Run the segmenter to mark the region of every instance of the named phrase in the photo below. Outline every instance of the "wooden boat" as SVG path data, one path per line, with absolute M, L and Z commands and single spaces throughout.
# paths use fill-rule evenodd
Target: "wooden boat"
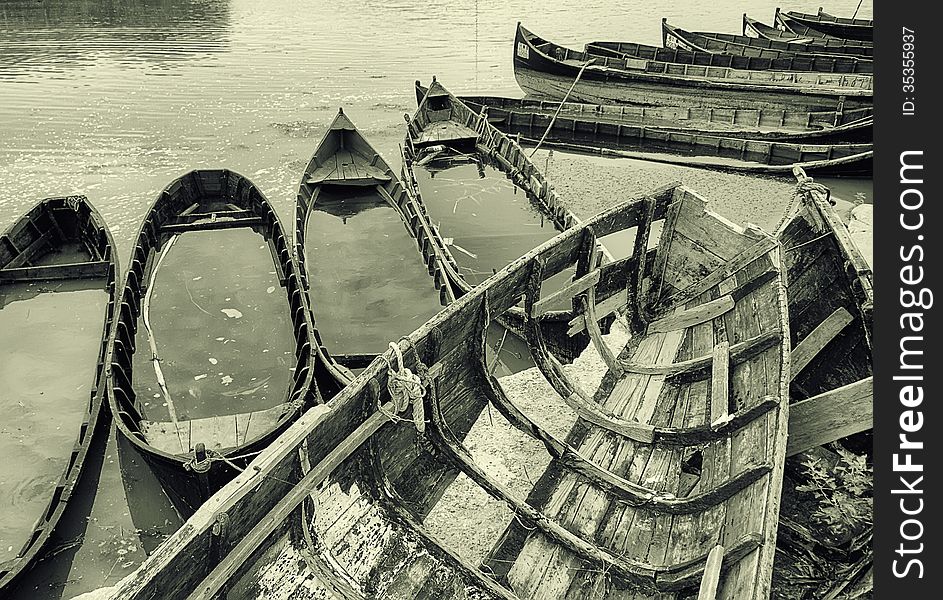
M 474 288 L 373 363 L 332 400 L 309 411 L 149 557 L 140 568 L 112 592 L 119 598 L 214 598 L 223 593 L 238 596 L 377 598 L 455 598 L 640 597 L 681 598 L 701 590 L 721 598 L 766 598 L 769 594 L 786 432 L 786 300 L 777 241 L 755 230 L 744 230 L 705 210 L 703 200 L 679 185 L 630 200 L 557 236 Z M 576 324 L 595 331 L 603 313 L 627 309 L 635 336 L 618 358 L 603 344 L 609 370 L 596 400 L 571 386 L 562 394 L 584 417 L 564 441 L 534 422 L 489 374 L 482 351 L 487 323 L 525 297 L 532 353 L 558 388 L 569 384 L 544 347 L 537 321 L 551 298 L 541 297 L 541 281 L 573 265 L 578 275 L 565 294 L 576 295 L 582 309 Z M 488 465 L 475 461 L 462 439 L 488 403 L 553 459 L 542 482 L 548 492 L 576 484 L 584 502 L 558 503 L 525 499 L 496 480 Z M 524 532 L 517 542 L 500 536 L 492 558 L 480 567 L 430 533 L 425 517 L 458 473 L 491 502 L 509 507 L 511 526 Z M 635 230 L 634 255 L 600 267 L 598 240 L 613 232 Z M 407 367 L 425 386 L 400 397 L 401 384 L 412 378 Z M 646 251 L 649 233 L 654 222 L 663 224 L 656 249 Z M 637 536 L 612 535 L 632 529 Z
M 830 203 L 827 190 L 811 181 L 799 168 L 796 172 L 800 182 L 797 213 L 782 226 L 777 234 L 785 249 L 788 283 L 793 359 L 791 370 L 791 398 L 802 401 L 795 405 L 792 418 L 795 431 L 790 437 L 791 452 L 805 450 L 871 428 L 871 408 L 873 277 L 871 269 L 851 239 L 846 228 Z M 800 421 L 799 417 L 817 405 L 810 398 L 822 398 L 835 402 L 832 410 L 816 410 Z M 822 440 L 822 431 L 836 437 Z
M 504 172 L 513 184 L 525 193 L 527 199 L 559 232 L 581 222 L 561 201 L 547 179 L 516 141 L 489 123 L 488 119 L 473 111 L 434 79 L 427 89 L 416 82 L 418 109 L 408 121 L 403 164 L 404 181 L 421 204 L 425 206 L 415 172 L 414 164 L 425 147 L 446 145 L 457 151 L 471 153 Z M 566 361 L 578 356 L 590 341 L 586 333 L 573 337 L 567 334 L 573 315 L 571 310 L 561 309 L 548 312 L 540 322 L 552 352 Z M 439 264 L 449 283 L 447 291 L 450 301 L 467 293 L 472 287 L 463 274 L 460 265 L 445 242 L 445 235 L 436 226 L 431 227 L 431 236 L 427 238 L 425 232 L 414 226 L 423 247 L 430 245 L 447 258 Z M 522 335 L 525 318 L 521 307 L 512 307 L 499 319 L 507 328 Z M 423 96 L 418 95 L 418 89 L 423 89 Z
M 871 108 L 843 110 L 841 103 L 835 111 L 804 112 L 737 109 L 704 109 L 673 107 L 649 107 L 625 105 L 606 105 L 494 96 L 463 96 L 457 98 L 473 112 L 480 115 L 486 109 L 488 122 L 504 132 L 513 134 L 526 128 L 546 127 L 548 120 L 556 114 L 555 127 L 577 133 L 601 132 L 619 136 L 619 126 L 643 126 L 665 131 L 720 135 L 724 137 L 787 142 L 805 142 L 826 144 L 868 142 L 873 139 L 873 112 Z M 416 83 L 417 102 L 421 102 L 428 88 Z
M 793 19 L 777 7 L 774 17 L 774 27 L 783 31 L 803 37 L 814 38 L 816 42 L 831 41 L 845 42 L 852 43 L 856 42 L 865 45 L 870 45 L 873 49 L 873 41 L 866 39 L 849 39 L 844 37 L 832 35 L 817 28 L 812 27 L 805 23 Z
M 743 38 L 744 43 L 715 39 L 681 30 L 669 25 L 662 20 L 664 47 L 649 46 L 632 42 L 602 41 L 587 43 L 583 49 L 589 55 L 621 59 L 650 60 L 671 63 L 761 71 L 772 70 L 781 71 L 872 74 L 874 61 L 862 57 L 831 54 L 813 54 L 769 48 L 770 42 L 759 42 L 751 38 Z
M 872 77 L 867 75 L 769 71 L 752 71 L 719 67 L 708 67 L 643 60 L 596 57 L 556 45 L 533 34 L 518 24 L 515 44 L 514 65 L 515 76 L 522 90 L 539 97 L 601 104 L 620 103 L 660 106 L 683 106 L 741 108 L 769 108 L 805 111 L 828 110 L 843 96 L 848 109 L 871 105 Z
M 179 511 L 186 516 L 229 480 L 309 406 L 321 399 L 312 377 L 316 355 L 311 342 L 313 328 L 297 264 L 276 213 L 260 190 L 243 176 L 228 170 L 196 170 L 177 178 L 164 189 L 149 210 L 138 233 L 124 287 L 112 344 L 109 400 L 119 434 L 127 438 L 149 464 Z
M 828 189 L 813 182 L 800 168 L 795 171 L 799 180 L 795 214 L 784 222 L 777 234 L 783 245 L 787 272 L 792 352 L 790 393 L 791 401 L 786 473 L 784 482 L 777 563 L 783 587 L 795 584 L 790 576 L 795 575 L 833 597 L 852 588 L 868 589 L 867 572 L 873 564 L 870 518 L 850 518 L 825 522 L 820 518 L 830 501 L 808 491 L 812 477 L 809 464 L 840 480 L 836 467 L 861 470 L 872 448 L 873 406 L 872 342 L 873 274 L 830 202 Z M 870 513 L 870 484 L 858 501 L 850 491 L 842 511 L 853 516 L 859 503 Z M 862 473 L 855 485 L 865 486 L 866 475 Z
M 743 35 L 747 37 L 770 41 L 778 44 L 786 44 L 786 48 L 793 48 L 797 51 L 810 51 L 818 53 L 841 53 L 869 57 L 873 57 L 873 42 L 827 37 L 819 35 L 800 35 L 790 30 L 767 25 L 743 13 Z M 728 34 L 708 34 L 704 33 L 701 35 L 709 35 L 718 39 L 725 39 Z
M 839 17 L 828 14 L 819 7 L 817 14 L 811 14 L 794 11 L 779 12 L 777 7 L 777 14 L 792 22 L 802 25 L 811 30 L 819 32 L 828 36 L 852 40 L 873 41 L 873 21 L 869 19 L 860 19 Z
M 781 70 L 839 72 L 872 74 L 873 70 L 873 60 L 865 57 L 824 52 L 819 52 L 820 48 L 829 49 L 817 46 L 799 46 L 743 36 L 723 34 L 690 32 L 671 25 L 664 18 L 662 22 L 663 42 L 666 48 L 677 48 L 697 52 L 704 52 L 745 57 L 757 57 L 770 59 L 772 68 Z
M 407 334 L 426 321 L 454 297 L 443 267 L 445 259 L 435 243 L 416 244 L 419 235 L 425 240 L 434 237 L 421 205 L 403 185 L 390 167 L 362 135 L 341 108 L 318 146 L 302 177 L 297 195 L 295 227 L 296 253 L 301 265 L 306 288 L 315 287 L 309 292 L 320 309 L 319 345 L 323 354 L 350 368 L 360 367 L 385 349 L 390 337 Z
M 107 413 L 102 412 L 107 343 L 115 311 L 115 294 L 118 265 L 113 239 L 103 219 L 83 195 L 42 200 L 0 236 L 0 345 L 1 389 L 19 404 L 4 407 L 8 439 L 20 438 L 11 446 L 3 444 L 3 455 L 8 464 L 30 464 L 31 470 L 25 483 L 16 473 L 3 473 L 3 498 L 13 504 L 4 507 L 3 547 L 10 547 L 0 564 L 0 596 L 8 593 L 46 551 L 67 508 L 75 504 L 71 493 L 89 473 L 88 464 L 97 462 L 89 452 L 99 448 L 108 428 Z M 49 422 L 48 431 L 28 417 Z M 24 454 L 24 449 L 42 449 Z

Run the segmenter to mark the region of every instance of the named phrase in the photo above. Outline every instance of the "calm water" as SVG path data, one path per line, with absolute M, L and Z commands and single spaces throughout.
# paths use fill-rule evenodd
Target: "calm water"
M 625 39 L 660 45 L 660 17 L 689 29 L 738 32 L 743 11 L 770 22 L 776 2 L 764 0 L 721 0 L 709 3 L 674 3 L 645 0 L 559 2 L 536 8 L 526 0 L 469 0 L 432 3 L 410 0 L 388 2 L 271 0 L 5 0 L 0 3 L 0 227 L 6 227 L 38 199 L 51 195 L 87 193 L 114 231 L 124 268 L 140 220 L 160 189 L 183 172 L 200 167 L 229 167 L 250 177 L 270 199 L 286 223 L 291 223 L 297 180 L 329 120 L 340 104 L 395 169 L 403 132 L 402 113 L 414 111 L 413 81 L 436 75 L 454 92 L 520 95 L 511 70 L 511 38 L 518 19 L 538 34 L 574 47 L 596 38 Z M 100 487 L 83 546 L 71 545 L 23 597 L 67 597 L 116 581 L 132 570 L 161 537 L 178 525 L 131 452 L 111 440 L 104 456 Z M 833 0 L 826 7 L 837 14 L 852 14 L 857 0 Z M 821 0 L 793 0 L 789 8 L 814 12 Z M 871 2 L 864 2 L 860 15 L 871 17 Z

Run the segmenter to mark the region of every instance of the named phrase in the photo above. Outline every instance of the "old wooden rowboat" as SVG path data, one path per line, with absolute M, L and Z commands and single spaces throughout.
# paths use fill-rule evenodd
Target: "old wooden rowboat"
M 407 334 L 429 319 L 454 297 L 444 266 L 446 260 L 427 221 L 422 206 L 341 109 L 318 146 L 302 177 L 297 195 L 295 241 L 306 287 L 318 308 L 318 346 L 324 357 L 331 357 L 347 368 L 362 368 L 386 348 L 389 338 Z
M 860 40 L 850 39 L 830 34 L 801 22 L 793 19 L 784 12 L 777 8 L 774 17 L 774 27 L 788 33 L 807 38 L 813 38 L 816 43 L 835 41 L 862 44 L 866 46 L 869 45 L 873 48 L 873 41 L 869 40 Z
M 790 328 L 793 349 L 791 369 L 791 397 L 795 401 L 790 439 L 791 454 L 871 428 L 873 275 L 871 268 L 861 254 L 829 200 L 828 190 L 812 181 L 798 168 L 797 213 L 784 223 L 778 234 L 784 248 L 789 290 Z
M 645 127 L 665 132 L 716 135 L 724 137 L 786 142 L 829 144 L 870 142 L 873 138 L 873 110 L 869 108 L 844 110 L 840 103 L 835 111 L 799 112 L 781 110 L 660 107 L 588 104 L 573 102 L 491 96 L 463 96 L 457 97 L 473 112 L 480 115 L 485 109 L 489 123 L 506 133 L 545 128 L 555 114 L 554 130 L 569 131 L 574 135 L 606 135 L 620 137 L 621 126 Z M 417 83 L 416 90 L 417 102 L 421 102 L 427 88 Z
M 873 41 L 873 21 L 869 19 L 862 19 L 839 17 L 827 13 L 820 7 L 816 14 L 811 14 L 794 11 L 786 11 L 781 13 L 777 7 L 777 14 L 784 18 L 777 21 L 798 23 L 813 31 L 829 36 L 852 40 Z
M 100 451 L 108 429 L 107 413 L 102 410 L 105 388 L 107 343 L 115 312 L 117 261 L 113 239 L 103 219 L 83 195 L 44 199 L 0 235 L 0 386 L 5 417 L 5 437 L 12 441 L 1 445 L 6 466 L 0 475 L 3 504 L 2 535 L 4 548 L 0 558 L 0 595 L 5 595 L 42 556 L 55 536 L 61 519 L 75 499 L 72 494 L 83 478 L 91 475 L 85 465 L 94 461 L 89 452 Z M 27 473 L 21 472 L 24 464 L 30 465 Z
M 703 200 L 681 186 L 672 186 L 626 202 L 564 232 L 468 292 L 372 364 L 328 404 L 311 409 L 233 481 L 207 503 L 113 592 L 120 598 L 215 598 L 221 595 L 321 598 L 472 598 L 635 597 L 682 598 L 703 590 L 704 597 L 765 598 L 769 596 L 787 426 L 788 324 L 778 242 L 755 230 L 744 230 L 705 210 Z M 564 295 L 575 295 L 582 309 L 573 326 L 598 333 L 598 318 L 614 310 L 628 312 L 635 336 L 619 356 L 598 340 L 609 367 L 596 398 L 569 381 L 547 351 L 537 323 L 551 297 L 541 297 L 541 282 L 573 265 L 578 275 Z M 559 439 L 532 419 L 490 376 L 483 349 L 488 322 L 517 303 L 524 295 L 531 352 L 561 396 L 583 416 L 566 439 Z M 508 507 L 511 523 L 482 567 L 461 555 L 467 544 L 447 545 L 430 532 L 425 516 L 458 474 L 491 503 Z M 489 403 L 525 437 L 554 457 L 528 499 L 499 482 L 488 464 L 476 461 L 462 440 L 476 418 Z M 635 255 L 600 266 L 598 240 L 614 232 L 637 230 Z M 661 229 L 655 249 L 646 250 L 653 225 Z M 579 498 L 564 502 L 570 491 Z
M 770 108 L 806 111 L 830 110 L 842 96 L 848 108 L 871 105 L 873 80 L 871 75 L 774 71 L 755 71 L 718 67 L 679 64 L 637 59 L 593 56 L 556 45 L 533 34 L 518 24 L 514 52 L 514 73 L 522 91 L 539 97 L 593 103 L 625 103 L 642 105 L 741 108 Z
M 417 82 L 417 110 L 407 123 L 403 165 L 404 181 L 428 212 L 429 207 L 423 200 L 416 174 L 416 162 L 423 150 L 432 146 L 446 146 L 463 153 L 470 153 L 476 160 L 490 165 L 504 173 L 516 187 L 524 192 L 529 206 L 535 208 L 559 231 L 580 223 L 579 219 L 564 205 L 548 180 L 515 140 L 501 131 L 449 92 L 434 77 L 431 85 L 425 89 Z M 540 323 L 553 353 L 567 361 L 578 355 L 589 342 L 588 335 L 568 336 L 569 322 L 573 317 L 572 311 L 564 308 L 548 311 Z M 461 266 L 445 240 L 456 234 L 432 225 L 430 243 L 446 256 L 441 266 L 449 283 L 448 292 L 453 299 L 467 293 L 472 286 L 463 274 Z M 514 332 L 522 333 L 525 316 L 521 307 L 516 306 L 500 317 L 502 323 Z M 489 267 L 496 269 L 521 255 L 519 251 L 503 258 L 506 262 Z M 425 246 L 424 231 L 419 234 Z M 418 95 L 419 88 L 424 90 L 422 97 Z M 430 221 L 434 221 L 436 215 L 430 214 Z
M 873 42 L 853 40 L 812 35 L 800 35 L 789 30 L 768 25 L 750 17 L 744 12 L 743 19 L 743 36 L 776 43 L 775 47 L 791 48 L 795 47 L 796 51 L 806 51 L 820 53 L 839 53 L 869 57 L 873 57 Z M 726 39 L 729 34 L 701 33 L 719 39 Z
M 704 35 L 687 32 L 668 25 L 663 21 L 663 31 L 664 47 L 650 46 L 633 42 L 611 41 L 598 41 L 587 43 L 583 49 L 588 55 L 621 59 L 650 60 L 668 63 L 730 68 L 757 71 L 775 70 L 781 71 L 872 74 L 874 61 L 862 57 L 831 54 L 811 54 L 769 48 L 770 42 L 743 38 L 744 43 L 717 40 Z
M 771 68 L 786 70 L 861 73 L 868 74 L 873 73 L 873 59 L 864 57 L 822 52 L 818 52 L 819 46 L 799 46 L 761 39 L 725 34 L 691 32 L 671 25 L 663 18 L 662 23 L 663 42 L 666 48 L 675 48 L 698 52 L 709 52 L 724 55 L 730 54 L 745 57 L 764 57 L 773 60 Z
M 235 475 L 310 405 L 321 400 L 313 375 L 312 325 L 296 260 L 276 213 L 260 190 L 245 177 L 229 170 L 196 170 L 177 178 L 162 191 L 145 217 L 137 237 L 125 283 L 113 341 L 109 386 L 110 404 L 119 433 L 127 438 L 152 468 L 177 509 L 186 516 Z

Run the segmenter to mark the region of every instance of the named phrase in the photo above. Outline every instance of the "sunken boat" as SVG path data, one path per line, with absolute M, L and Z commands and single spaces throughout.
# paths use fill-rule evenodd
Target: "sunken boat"
M 802 112 L 762 109 L 700 109 L 694 108 L 591 104 L 536 99 L 462 95 L 457 98 L 476 114 L 486 114 L 488 122 L 507 134 L 539 130 L 541 135 L 552 120 L 554 131 L 566 132 L 570 135 L 623 137 L 623 127 L 644 127 L 663 132 L 714 135 L 723 137 L 796 143 L 831 144 L 867 143 L 873 140 L 873 108 L 845 109 L 840 102 L 833 111 Z M 427 88 L 417 83 L 416 89 L 417 103 L 422 101 Z
M 873 41 L 873 20 L 841 17 L 824 12 L 821 6 L 815 14 L 804 13 L 796 11 L 790 11 L 780 12 L 777 7 L 777 23 L 788 23 L 791 30 L 793 22 L 806 28 L 802 33 L 806 33 L 810 30 L 827 36 L 850 40 Z
M 873 79 L 871 75 L 788 71 L 760 71 L 663 62 L 639 59 L 594 56 L 557 45 L 535 35 L 518 24 L 514 49 L 514 74 L 522 90 L 537 97 L 599 104 L 622 103 L 642 105 L 741 108 L 770 108 L 806 111 L 829 110 L 843 97 L 848 109 L 872 105 Z
M 0 235 L 0 387 L 10 404 L 2 400 L 9 442 L 0 443 L 6 466 L 1 471 L 3 552 L 0 556 L 0 596 L 10 591 L 42 557 L 56 538 L 58 525 L 70 508 L 84 501 L 72 494 L 96 460 L 90 453 L 101 451 L 110 424 L 104 408 L 107 344 L 115 313 L 118 263 L 113 238 L 101 215 L 83 195 L 43 199 Z M 75 515 L 76 519 L 88 518 L 88 513 Z
M 432 241 L 447 258 L 442 264 L 453 297 L 460 297 L 489 275 L 558 232 L 579 223 L 579 219 L 564 205 L 545 176 L 515 139 L 493 126 L 486 117 L 474 112 L 433 78 L 429 88 L 424 88 L 417 82 L 417 112 L 408 120 L 403 162 L 404 180 L 426 211 L 433 235 Z M 544 316 L 541 324 L 553 352 L 567 362 L 578 355 L 590 341 L 587 335 L 569 336 L 567 332 L 573 316 L 571 306 L 556 306 Z M 512 307 L 500 321 L 518 335 L 523 333 L 524 314 L 521 307 Z M 436 174 L 448 166 L 449 184 L 460 195 L 453 198 L 446 191 L 424 194 L 420 188 L 441 182 L 445 177 Z M 478 214 L 490 214 L 487 224 L 478 225 Z M 471 201 L 461 206 L 461 200 L 471 194 Z M 564 277 L 554 281 L 562 286 Z
M 430 318 L 454 297 L 445 267 L 446 259 L 436 242 L 421 205 L 341 109 L 318 145 L 299 185 L 296 206 L 296 251 L 313 304 L 318 305 L 318 343 L 322 353 L 348 369 L 362 368 L 386 348 L 389 338 L 408 334 Z M 349 371 L 340 375 L 352 378 Z
M 250 180 L 230 170 L 194 170 L 174 180 L 162 191 L 146 215 L 138 234 L 123 289 L 112 345 L 109 387 L 110 405 L 119 431 L 149 464 L 177 509 L 186 517 L 227 482 L 309 406 L 321 400 L 313 376 L 312 326 L 298 266 L 278 217 L 264 195 Z
M 773 68 L 782 70 L 839 72 L 873 74 L 873 60 L 866 57 L 842 55 L 836 53 L 818 52 L 816 46 L 804 47 L 761 39 L 725 34 L 691 32 L 672 25 L 663 18 L 662 23 L 663 44 L 667 48 L 676 48 L 690 51 L 776 59 L 783 62 L 775 62 Z
M 680 597 L 765 598 L 769 596 L 787 423 L 788 324 L 778 242 L 764 233 L 739 227 L 708 211 L 699 196 L 676 184 L 630 200 L 554 237 L 462 296 L 375 361 L 333 399 L 308 411 L 246 470 L 216 495 L 111 593 L 124 599 L 241 596 L 376 598 L 500 598 L 505 600 L 554 597 Z M 604 313 L 625 311 L 634 336 L 616 355 L 600 340 L 608 369 L 597 394 L 568 382 L 546 350 L 537 322 L 549 299 L 541 295 L 541 282 L 572 267 L 577 275 L 568 292 L 582 306 L 576 325 L 595 331 Z M 581 417 L 564 440 L 542 427 L 490 375 L 483 348 L 489 321 L 518 303 L 525 296 L 530 348 L 561 395 L 556 401 L 579 405 Z M 487 405 L 494 408 L 551 461 L 529 497 L 503 485 L 487 460 L 477 460 L 462 440 Z M 465 555 L 465 537 L 450 545 L 433 531 L 428 516 L 451 485 L 462 479 L 494 504 L 507 507 L 508 529 L 483 562 Z M 611 234 L 635 230 L 634 255 L 601 265 L 599 241 Z M 488 533 L 483 527 L 469 532 L 469 538 Z
M 864 41 L 848 40 L 837 38 L 813 36 L 802 36 L 781 26 L 777 27 L 771 26 L 750 17 L 744 12 L 743 19 L 743 35 L 747 37 L 774 42 L 776 47 L 785 49 L 794 48 L 794 51 L 821 53 L 841 53 L 869 57 L 873 57 L 873 43 Z M 728 39 L 729 34 L 709 33 L 701 33 L 707 36 L 723 40 Z

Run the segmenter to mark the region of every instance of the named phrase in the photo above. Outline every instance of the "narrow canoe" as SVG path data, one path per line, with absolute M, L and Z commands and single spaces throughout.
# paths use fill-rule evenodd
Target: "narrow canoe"
M 108 429 L 107 413 L 102 410 L 105 392 L 107 342 L 114 319 L 118 264 L 114 242 L 103 218 L 83 195 L 42 200 L 0 236 L 0 387 L 3 391 L 6 435 L 13 443 L 0 445 L 7 466 L 0 477 L 3 501 L 2 538 L 4 553 L 0 555 L 0 596 L 9 591 L 37 560 L 41 559 L 82 478 L 91 475 L 85 467 L 95 461 L 89 452 L 100 450 Z M 20 472 L 14 465 L 30 464 L 29 474 Z M 75 520 L 89 517 L 75 514 Z
M 870 75 L 774 71 L 760 71 L 678 64 L 627 58 L 595 57 L 554 44 L 533 34 L 518 24 L 514 52 L 514 72 L 519 85 L 524 92 L 538 97 L 600 104 L 619 103 L 660 106 L 681 106 L 743 108 L 769 108 L 805 111 L 829 110 L 844 96 L 848 109 L 871 105 L 873 80 Z
M 627 105 L 606 105 L 494 96 L 463 96 L 458 97 L 473 113 L 480 114 L 486 109 L 488 122 L 506 133 L 516 133 L 517 128 L 532 128 L 556 114 L 561 128 L 579 132 L 614 126 L 618 136 L 618 125 L 649 127 L 668 132 L 686 132 L 756 140 L 831 144 L 870 142 L 873 138 L 873 109 L 865 108 L 845 110 L 840 103 L 837 110 L 812 112 L 736 109 L 704 109 L 676 107 L 643 107 Z M 416 90 L 417 102 L 421 102 L 427 88 L 417 83 Z
M 246 178 L 230 170 L 196 170 L 170 182 L 150 208 L 139 231 L 126 277 L 112 343 L 109 400 L 118 430 L 147 461 L 177 509 L 186 517 L 229 480 L 309 406 L 321 400 L 313 378 L 312 326 L 299 271 L 280 221 L 262 192 Z
M 873 42 L 870 40 L 864 40 L 850 39 L 839 36 L 832 35 L 819 29 L 812 27 L 805 23 L 793 19 L 777 7 L 774 17 L 774 27 L 788 33 L 794 34 L 803 37 L 814 38 L 816 43 L 833 41 L 851 43 L 859 43 L 866 46 L 869 45 L 873 48 Z
M 873 21 L 869 19 L 862 19 L 839 17 L 828 14 L 819 7 L 817 14 L 811 14 L 793 11 L 782 12 L 782 17 L 828 36 L 852 40 L 873 41 Z
M 743 19 L 743 36 L 776 43 L 778 48 L 783 43 L 787 49 L 794 47 L 796 51 L 806 51 L 820 53 L 834 53 L 855 55 L 869 58 L 873 56 L 873 42 L 804 35 L 799 35 L 789 30 L 768 25 L 750 17 L 744 12 Z M 724 39 L 727 34 L 712 34 L 715 38 Z
M 419 97 L 418 90 L 422 87 L 417 81 L 417 112 L 408 120 L 403 163 L 404 181 L 428 211 L 434 199 L 424 200 L 417 173 L 421 167 L 417 163 L 423 150 L 431 146 L 447 146 L 468 157 L 483 170 L 497 170 L 510 180 L 492 184 L 486 179 L 482 183 L 491 190 L 496 186 L 510 187 L 510 200 L 517 204 L 516 208 L 495 206 L 488 210 L 500 211 L 507 208 L 506 218 L 497 219 L 491 228 L 485 226 L 467 236 L 478 238 L 478 247 L 471 248 L 471 254 L 462 251 L 460 259 L 474 257 L 473 261 L 463 260 L 467 267 L 483 274 L 500 268 L 526 251 L 519 243 L 507 252 L 507 241 L 523 230 L 533 230 L 531 247 L 553 235 L 553 228 L 560 232 L 580 221 L 565 207 L 540 169 L 514 139 L 502 132 L 452 94 L 434 79 Z M 555 354 L 567 361 L 578 355 L 589 342 L 586 333 L 573 337 L 566 334 L 573 311 L 562 309 L 549 312 L 542 320 L 542 327 Z M 460 232 L 443 230 L 437 225 L 432 228 L 432 244 L 440 248 L 446 257 L 443 266 L 453 297 L 460 297 L 473 287 L 463 272 L 462 260 L 457 259 L 445 239 L 450 238 L 460 246 L 466 242 Z M 523 332 L 524 315 L 519 307 L 513 307 L 500 318 L 503 324 L 518 334 Z M 458 187 L 464 196 L 480 178 L 477 171 Z M 453 216 L 430 211 L 430 221 L 457 221 Z M 492 262 L 479 262 L 478 256 L 484 252 Z M 523 198 L 515 193 L 516 189 L 524 192 Z M 457 218 L 472 217 L 464 212 Z M 455 222 L 456 228 L 467 223 Z M 458 212 L 457 206 L 447 212 Z M 478 207 L 471 209 L 477 215 Z
M 716 598 L 759 599 L 769 597 L 786 438 L 788 341 L 785 291 L 777 241 L 755 230 L 743 230 L 705 209 L 703 200 L 679 185 L 627 201 L 553 238 L 467 293 L 374 362 L 329 403 L 309 411 L 111 593 L 117 598 L 216 598 L 220 593 L 243 597 L 434 598 L 543 598 L 688 597 L 701 589 L 716 590 Z M 541 282 L 573 265 L 577 270 L 576 298 L 582 308 L 578 321 L 595 331 L 603 311 L 628 310 L 634 339 L 616 358 L 604 347 L 609 365 L 596 401 L 562 388 L 569 385 L 547 353 L 535 320 L 542 309 Z M 488 322 L 525 296 L 532 352 L 566 400 L 581 407 L 581 419 L 564 441 L 542 427 L 488 374 L 483 345 Z M 489 458 L 473 454 L 463 441 L 481 412 L 490 404 L 529 444 L 523 452 L 547 453 L 550 465 L 533 490 L 573 488 L 583 501 L 543 503 L 502 483 Z M 465 527 L 461 541 L 445 543 L 426 517 L 454 483 L 467 490 L 450 525 L 463 527 L 462 510 L 503 505 L 516 537 L 498 534 L 493 551 L 483 565 L 465 553 L 470 542 L 500 533 L 489 527 Z M 638 229 L 637 255 L 600 267 L 598 238 Z M 387 387 L 403 378 L 402 365 L 417 373 L 424 389 L 397 401 Z M 662 223 L 656 248 L 645 250 L 653 223 Z M 612 535 L 631 529 L 637 536 Z
M 341 109 L 318 145 L 299 185 L 296 205 L 295 234 L 296 251 L 313 305 L 318 307 L 318 345 L 323 354 L 350 368 L 365 366 L 359 357 L 372 357 L 386 349 L 389 341 L 414 330 L 441 309 L 453 296 L 442 266 L 444 259 L 436 244 L 418 244 L 417 239 L 432 237 L 424 209 Z
M 857 56 L 848 56 L 818 52 L 818 46 L 800 46 L 767 40 L 726 34 L 692 32 L 670 25 L 664 18 L 662 22 L 663 42 L 666 48 L 677 48 L 697 52 L 703 52 L 744 57 L 758 57 L 770 60 L 772 69 L 783 70 L 858 73 L 869 74 L 873 73 L 873 59 Z M 750 66 L 737 68 L 759 68 Z

